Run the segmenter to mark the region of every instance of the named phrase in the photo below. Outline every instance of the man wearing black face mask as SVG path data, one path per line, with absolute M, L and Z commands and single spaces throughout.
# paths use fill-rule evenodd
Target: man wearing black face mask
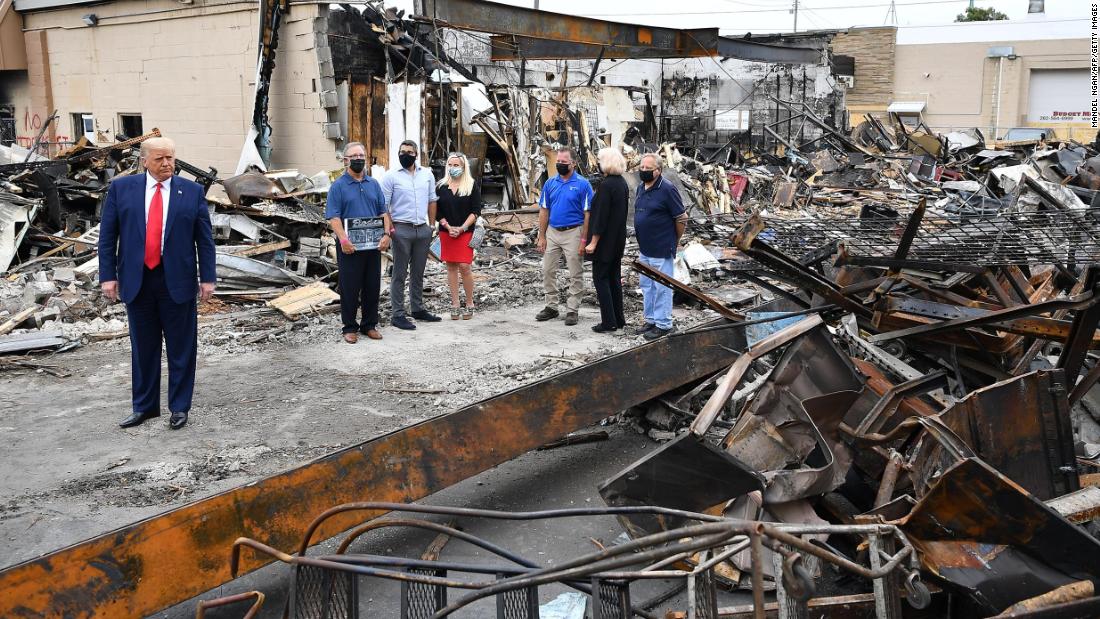
M 416 329 L 416 325 L 407 317 L 404 300 L 405 282 L 407 276 L 412 317 L 423 322 L 439 322 L 441 318 L 427 311 L 422 299 L 423 276 L 432 239 L 432 229 L 435 223 L 437 199 L 435 178 L 429 168 L 421 167 L 417 161 L 418 145 L 414 142 L 407 140 L 400 144 L 398 152 L 399 168 L 391 170 L 382 180 L 382 189 L 393 224 L 389 231 L 393 241 L 393 270 L 390 288 L 393 326 L 405 330 Z
M 635 231 L 640 253 L 638 260 L 672 278 L 677 247 L 686 227 L 685 209 L 678 190 L 661 176 L 661 156 L 651 153 L 642 156 L 639 166 L 639 176 L 642 183 L 636 190 L 635 215 Z M 645 324 L 634 332 L 648 340 L 654 340 L 673 331 L 672 315 L 673 293 L 671 289 L 643 275 L 638 278 L 642 290 Z
M 365 146 L 353 141 L 345 147 L 343 160 L 347 168 L 345 174 L 334 181 L 328 193 L 326 215 L 339 243 L 338 259 L 343 335 L 346 342 L 355 344 L 360 332 L 371 339 L 383 339 L 377 328 L 378 318 L 378 305 L 381 281 L 381 252 L 388 248 L 390 241 L 389 234 L 382 236 L 377 249 L 356 250 L 344 227 L 344 221 L 351 218 L 383 218 L 383 229 L 389 230 L 392 225 L 380 184 L 365 173 Z M 361 306 L 363 319 L 358 323 L 355 316 Z
M 543 265 L 544 289 L 546 297 L 546 306 L 536 316 L 537 321 L 546 321 L 558 316 L 559 291 L 557 285 L 557 272 L 561 257 L 565 258 L 570 280 L 566 302 L 565 324 L 571 326 L 576 325 L 583 286 L 582 274 L 590 207 L 593 191 L 589 182 L 575 171 L 575 161 L 571 148 L 558 149 L 556 160 L 557 175 L 548 179 L 544 184 L 539 199 L 539 232 L 537 240 L 537 250 L 544 252 Z

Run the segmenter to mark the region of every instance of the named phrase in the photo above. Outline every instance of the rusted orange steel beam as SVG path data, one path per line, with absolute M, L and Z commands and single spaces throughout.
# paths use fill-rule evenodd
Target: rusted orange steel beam
M 459 410 L 350 447 L 284 473 L 226 491 L 0 571 L 0 616 L 6 619 L 40 617 L 142 617 L 191 598 L 231 580 L 228 559 L 233 540 L 240 536 L 258 538 L 277 548 L 295 548 L 312 517 L 335 504 L 356 501 L 414 501 L 513 458 L 561 436 L 685 384 L 710 375 L 728 365 L 745 344 L 742 330 L 724 329 L 667 337 L 488 399 Z M 361 514 L 330 519 L 314 539 L 329 538 L 364 520 Z M 259 568 L 265 562 L 251 559 L 242 566 L 244 572 Z

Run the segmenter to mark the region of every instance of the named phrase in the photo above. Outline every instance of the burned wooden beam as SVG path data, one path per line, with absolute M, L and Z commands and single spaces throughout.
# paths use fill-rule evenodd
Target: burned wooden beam
M 691 54 L 692 50 L 711 50 L 717 48 L 718 28 L 686 30 L 644 26 L 582 17 L 476 0 L 420 0 L 417 7 L 422 16 L 443 26 L 489 33 L 595 45 L 605 45 L 611 48 L 623 46 L 675 50 L 684 55 L 714 55 L 713 53 Z
M 735 321 L 745 321 L 745 316 L 731 309 L 721 302 L 693 287 L 683 283 L 673 277 L 668 276 L 635 259 L 631 266 L 641 274 L 675 291 L 679 291 L 687 296 L 697 300 L 709 308 L 715 311 L 727 319 Z

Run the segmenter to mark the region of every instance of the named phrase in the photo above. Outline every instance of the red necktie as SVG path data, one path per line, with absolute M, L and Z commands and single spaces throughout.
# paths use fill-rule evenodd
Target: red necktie
M 161 253 L 163 209 L 161 191 L 161 183 L 157 183 L 150 204 L 147 222 L 147 230 L 145 246 L 145 257 L 144 262 L 147 268 L 153 269 L 159 265 L 161 260 Z

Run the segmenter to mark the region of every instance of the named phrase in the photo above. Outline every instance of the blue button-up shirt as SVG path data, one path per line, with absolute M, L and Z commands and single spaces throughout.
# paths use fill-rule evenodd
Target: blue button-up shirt
M 381 183 L 383 195 L 392 218 L 395 222 L 401 222 L 413 224 L 427 224 L 428 204 L 438 200 L 435 189 L 436 183 L 434 176 L 430 170 L 417 164 L 413 172 L 400 168 L 392 170 L 385 175 Z
M 551 177 L 544 184 L 539 197 L 539 204 L 541 208 L 550 209 L 548 224 L 556 228 L 583 225 L 585 212 L 589 211 L 593 192 L 591 185 L 584 177 L 574 171 L 568 180 L 562 180 L 560 176 Z
M 325 214 L 326 219 L 337 217 L 342 219 L 360 217 L 377 217 L 387 212 L 386 201 L 379 182 L 368 176 L 364 176 L 363 181 L 358 181 L 346 172 L 330 185 L 328 193 Z
M 679 192 L 672 183 L 667 181 L 661 175 L 650 189 L 646 189 L 644 183 L 639 185 L 636 191 L 635 214 L 635 232 L 641 254 L 651 258 L 668 258 L 675 255 L 677 246 L 676 227 L 676 220 L 686 212 Z

